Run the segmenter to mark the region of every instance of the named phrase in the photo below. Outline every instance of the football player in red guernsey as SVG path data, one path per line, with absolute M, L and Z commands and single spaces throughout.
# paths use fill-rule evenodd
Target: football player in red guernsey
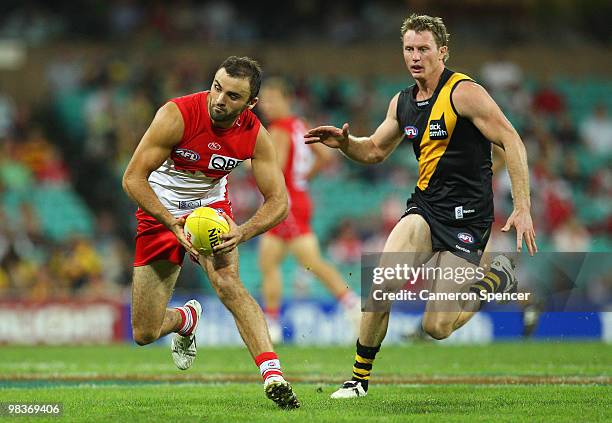
M 300 265 L 314 274 L 338 300 L 357 330 L 361 315 L 359 297 L 350 289 L 338 271 L 321 256 L 318 241 L 310 226 L 312 207 L 308 184 L 309 180 L 325 165 L 330 156 L 329 151 L 319 144 L 305 145 L 303 139 L 306 129 L 304 121 L 292 113 L 292 93 L 288 84 L 281 78 L 270 78 L 263 83 L 258 107 L 265 117 L 284 176 L 289 198 L 289 213 L 287 218 L 262 236 L 259 246 L 259 263 L 262 273 L 262 299 L 271 337 L 274 343 L 282 341 L 282 329 L 279 321 L 282 292 L 281 265 L 287 253 L 294 256 Z
M 223 62 L 216 73 L 210 90 L 172 99 L 160 108 L 136 149 L 123 177 L 123 188 L 139 206 L 132 295 L 132 324 L 134 340 L 140 345 L 148 344 L 170 333 L 175 333 L 172 342 L 172 356 L 177 367 L 184 370 L 191 366 L 196 354 L 195 334 L 202 310 L 197 300 L 190 300 L 181 308 L 167 308 L 186 251 L 200 263 L 220 299 L 234 317 L 237 327 L 263 378 L 265 394 L 282 408 L 296 408 L 300 405 L 289 383 L 284 380 L 278 357 L 274 352 L 262 310 L 243 285 L 239 277 L 237 245 L 271 228 L 287 216 L 288 200 L 283 177 L 270 136 L 251 110 L 256 105 L 261 81 L 261 67 L 251 58 L 231 56 Z M 222 243 L 214 248 L 212 256 L 199 255 L 184 235 L 183 228 L 186 216 L 200 205 L 218 209 L 229 223 L 230 232 L 221 236 Z M 265 201 L 251 218 L 240 226 L 233 222 L 231 205 L 228 199 L 227 175 L 246 159 L 251 159 L 253 175 Z

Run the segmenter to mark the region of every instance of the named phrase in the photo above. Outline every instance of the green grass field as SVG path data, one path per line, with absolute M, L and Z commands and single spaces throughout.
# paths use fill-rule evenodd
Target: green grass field
M 257 371 L 245 349 L 234 348 L 201 348 L 193 368 L 185 372 L 174 369 L 167 347 L 98 346 L 79 347 L 0 347 L 0 402 L 62 402 L 65 408 L 60 418 L 19 418 L 19 421 L 177 421 L 285 422 L 290 421 L 328 422 L 399 421 L 612 421 L 612 346 L 599 343 L 497 343 L 484 346 L 445 346 L 425 344 L 383 348 L 377 359 L 369 396 L 355 401 L 329 400 L 329 394 L 350 374 L 353 352 L 352 347 L 320 348 L 283 347 L 278 350 L 288 379 L 292 380 L 303 405 L 301 409 L 292 411 L 279 410 L 264 397 Z

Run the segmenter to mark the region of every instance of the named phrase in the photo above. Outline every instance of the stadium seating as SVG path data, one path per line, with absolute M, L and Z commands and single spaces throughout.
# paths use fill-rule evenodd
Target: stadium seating
M 61 241 L 75 234 L 90 236 L 94 233 L 92 213 L 83 202 L 81 198 L 69 187 L 62 186 L 42 186 L 30 189 L 28 192 L 11 190 L 4 193 L 3 206 L 8 215 L 14 217 L 16 225 L 20 223 L 20 208 L 23 202 L 30 202 L 34 207 L 44 234 L 55 241 Z

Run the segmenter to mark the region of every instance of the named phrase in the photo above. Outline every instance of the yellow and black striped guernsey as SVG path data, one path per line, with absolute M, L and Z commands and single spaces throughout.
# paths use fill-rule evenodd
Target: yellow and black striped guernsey
M 463 81 L 471 81 L 468 76 L 445 69 L 442 74 L 438 85 L 432 97 L 422 101 L 416 101 L 416 84 L 400 92 L 397 109 L 397 118 L 405 137 L 404 141 L 412 143 L 418 163 L 419 171 L 417 185 L 411 199 L 441 223 L 457 226 L 470 223 L 485 223 L 493 221 L 493 206 L 491 144 L 474 125 L 471 121 L 458 115 L 451 99 L 452 91 Z

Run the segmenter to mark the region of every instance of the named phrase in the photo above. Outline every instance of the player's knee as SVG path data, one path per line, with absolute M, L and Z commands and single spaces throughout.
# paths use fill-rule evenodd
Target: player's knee
M 423 245 L 423 241 L 424 237 L 423 231 L 419 228 L 411 228 L 411 230 L 407 232 L 405 239 L 408 244 L 408 245 L 417 247 L 415 246 Z
M 143 328 L 137 326 L 133 326 L 133 339 L 138 345 L 143 346 L 151 343 L 155 341 L 159 338 L 159 330 L 157 331 L 151 329 Z
M 447 338 L 453 333 L 452 324 L 439 321 L 423 321 L 423 330 L 430 336 L 435 339 L 440 340 Z

